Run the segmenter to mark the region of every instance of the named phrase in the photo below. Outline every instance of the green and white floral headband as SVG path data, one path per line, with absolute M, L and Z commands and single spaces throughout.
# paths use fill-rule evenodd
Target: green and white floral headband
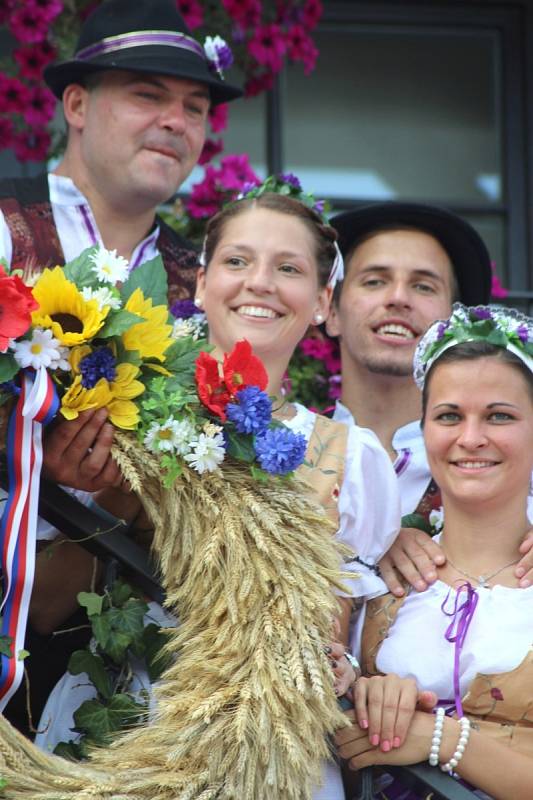
M 422 391 L 427 373 L 435 361 L 449 348 L 465 342 L 483 341 L 508 350 L 518 357 L 529 369 L 533 372 L 533 319 L 514 309 L 508 309 L 497 306 L 482 306 L 468 307 L 456 302 L 452 308 L 452 313 L 448 320 L 439 320 L 432 324 L 420 341 L 414 354 L 414 380 Z

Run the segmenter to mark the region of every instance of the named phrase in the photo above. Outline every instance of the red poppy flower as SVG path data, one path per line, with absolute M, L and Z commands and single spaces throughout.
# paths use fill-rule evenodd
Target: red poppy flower
M 262 390 L 266 389 L 268 382 L 268 375 L 264 366 L 260 359 L 253 354 L 250 343 L 246 340 L 242 340 L 235 345 L 231 353 L 224 356 L 223 370 L 224 380 L 226 385 L 232 396 L 245 386 L 256 386 Z
M 10 338 L 17 338 L 27 331 L 31 324 L 31 312 L 38 308 L 38 304 L 33 297 L 31 289 L 24 284 L 18 276 L 8 276 L 0 265 L 0 352 L 6 352 Z
M 219 373 L 219 366 L 217 361 L 207 353 L 202 352 L 196 360 L 195 378 L 198 390 L 198 394 L 201 402 L 211 411 L 223 421 L 227 420 L 225 410 L 227 405 L 231 398 L 230 394 L 225 386 Z

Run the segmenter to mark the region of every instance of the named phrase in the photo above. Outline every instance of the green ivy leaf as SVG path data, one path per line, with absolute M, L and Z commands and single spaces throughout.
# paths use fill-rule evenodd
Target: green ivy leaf
M 20 367 L 13 356 L 8 353 L 0 354 L 0 383 L 6 382 L 12 379 L 19 371 Z
M 105 324 L 98 334 L 98 338 L 108 338 L 120 335 L 127 330 L 133 325 L 144 321 L 144 319 L 138 315 L 123 309 L 109 316 Z
M 150 681 L 153 682 L 159 679 L 164 670 L 172 664 L 172 656 L 163 649 L 168 640 L 168 632 L 151 622 L 143 631 L 143 652 Z
M 105 650 L 111 634 L 111 625 L 108 618 L 105 614 L 96 614 L 91 617 L 91 620 L 93 634 L 96 639 L 98 644 Z
M 76 761 L 82 760 L 88 757 L 88 750 L 83 740 L 77 742 L 71 741 L 67 742 L 59 742 L 54 749 L 53 753 L 67 760 Z
M 68 663 L 68 669 L 71 674 L 78 675 L 85 672 L 99 693 L 104 698 L 108 700 L 112 697 L 113 693 L 112 682 L 106 668 L 103 660 L 99 655 L 91 653 L 89 650 L 79 650 L 72 653 Z
M 86 608 L 88 616 L 98 615 L 102 613 L 104 597 L 96 593 L 80 592 L 77 596 L 78 601 L 81 606 Z
M 167 305 L 168 301 L 167 296 L 168 292 L 167 281 L 167 277 L 161 257 L 157 256 L 156 258 L 145 262 L 131 271 L 130 275 L 120 289 L 121 296 L 124 302 L 130 297 L 137 288 L 140 288 L 146 298 L 151 298 L 154 305 Z
M 126 725 L 133 725 L 145 711 L 145 706 L 139 705 L 130 696 L 123 694 L 113 696 L 107 704 L 95 699 L 85 701 L 73 715 L 77 732 L 85 732 L 97 742 L 104 744 L 108 742 L 110 735 L 118 731 Z
M 402 516 L 401 521 L 401 526 L 407 528 L 415 528 L 423 531 L 431 535 L 433 532 L 431 526 L 427 520 L 421 515 L 417 513 L 413 513 Z
M 122 606 L 129 598 L 133 596 L 133 590 L 131 586 L 119 579 L 117 579 L 111 589 L 111 601 L 113 606 Z
M 97 245 L 86 249 L 76 258 L 65 265 L 64 270 L 65 277 L 79 288 L 90 287 L 94 287 L 99 283 L 94 269 L 94 263 L 88 258 L 99 249 Z
M 256 456 L 253 444 L 253 438 L 250 436 L 245 436 L 236 432 L 226 429 L 227 452 L 232 456 L 240 460 L 250 463 L 256 460 Z

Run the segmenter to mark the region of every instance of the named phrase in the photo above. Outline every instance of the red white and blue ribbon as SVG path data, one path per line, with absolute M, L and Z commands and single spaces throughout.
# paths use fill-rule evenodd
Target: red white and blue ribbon
M 55 415 L 59 407 L 59 400 L 53 383 L 45 368 L 41 367 L 38 371 L 26 370 L 22 373 L 20 395 L 9 419 L 7 441 L 7 460 L 9 484 L 8 496 L 0 526 L 0 538 L 3 584 L 2 617 L 0 633 L 12 638 L 11 657 L 1 654 L 0 687 L 0 711 L 4 708 L 20 684 L 23 674 L 23 661 L 19 657 L 20 651 L 24 649 L 25 632 L 34 576 L 38 506 L 42 460 L 42 431 Z

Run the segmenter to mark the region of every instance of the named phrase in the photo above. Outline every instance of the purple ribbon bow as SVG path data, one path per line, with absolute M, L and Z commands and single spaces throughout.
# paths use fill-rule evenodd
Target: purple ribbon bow
M 446 640 L 454 645 L 454 670 L 453 674 L 455 705 L 457 713 L 459 719 L 463 717 L 463 712 L 459 682 L 459 667 L 461 651 L 478 602 L 478 594 L 469 582 L 465 583 L 458 587 L 455 597 L 454 605 L 451 611 L 446 610 L 451 591 L 449 591 L 442 605 L 441 609 L 446 616 L 451 617 L 451 621 L 445 633 Z M 466 598 L 460 598 L 466 591 Z

